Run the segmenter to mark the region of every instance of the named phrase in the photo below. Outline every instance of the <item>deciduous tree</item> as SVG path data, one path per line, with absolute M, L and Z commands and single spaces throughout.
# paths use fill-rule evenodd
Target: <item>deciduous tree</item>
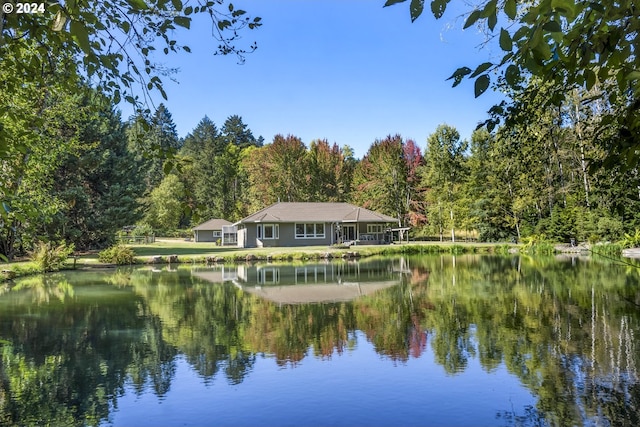
M 617 131 L 616 136 L 606 141 L 610 149 L 604 163 L 610 169 L 621 163 L 624 167 L 636 168 L 640 157 L 640 57 L 637 52 L 640 36 L 640 8 L 636 0 L 607 0 L 598 2 L 569 0 L 546 0 L 533 2 L 517 0 L 481 0 L 473 3 L 464 24 L 464 29 L 478 24 L 486 31 L 488 38 L 497 39 L 503 54 L 501 58 L 484 62 L 476 66 L 459 68 L 451 75 L 455 87 L 465 78 L 474 79 L 475 96 L 479 96 L 489 88 L 493 75 L 516 91 L 528 85 L 528 79 L 532 76 L 548 83 L 543 106 L 561 106 L 574 89 L 590 90 L 600 85 L 606 89 L 597 92 L 586 102 L 600 102 L 608 105 L 599 126 L 603 128 L 614 127 Z M 503 103 L 492 108 L 493 117 L 486 122 L 491 131 L 505 116 L 510 124 L 513 120 L 511 114 L 516 106 Z M 433 15 L 438 19 L 442 17 L 451 0 L 433 0 L 430 5 Z M 424 12 L 424 0 L 411 0 L 410 13 L 413 22 Z M 407 0 L 386 0 L 385 6 L 401 3 Z
M 368 151 L 356 167 L 354 174 L 354 190 L 351 197 L 353 202 L 359 205 L 397 218 L 399 224 L 403 224 L 407 210 L 407 179 L 408 169 L 405 157 L 404 143 L 400 135 L 391 135 L 382 140 L 376 140 L 370 147 Z

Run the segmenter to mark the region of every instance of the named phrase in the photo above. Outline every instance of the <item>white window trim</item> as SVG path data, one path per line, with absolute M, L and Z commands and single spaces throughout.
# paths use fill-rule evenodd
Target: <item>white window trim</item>
M 257 238 L 261 240 L 275 240 L 279 239 L 279 224 L 258 224 L 257 227 Z M 265 237 L 265 232 L 264 234 L 265 227 L 273 227 L 273 237 Z
M 324 223 L 294 223 L 294 239 L 322 239 L 326 238 L 326 224 Z M 307 235 L 307 225 L 311 225 L 309 224 L 313 224 L 314 228 L 314 235 Z M 296 229 L 298 225 L 302 225 L 304 228 L 304 234 L 302 235 L 298 234 Z M 323 234 L 317 234 L 316 227 L 319 224 L 323 225 Z
M 379 234 L 383 233 L 383 226 L 380 224 L 367 224 L 367 234 Z

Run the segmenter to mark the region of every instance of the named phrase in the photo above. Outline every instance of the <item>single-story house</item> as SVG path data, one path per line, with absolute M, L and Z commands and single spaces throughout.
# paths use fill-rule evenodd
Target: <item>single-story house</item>
M 220 241 L 220 244 L 225 245 L 231 245 L 235 246 L 237 244 L 236 231 L 236 227 L 229 221 L 222 219 L 211 219 L 193 228 L 195 242 L 216 242 Z
M 263 209 L 235 223 L 237 230 L 237 243 L 239 247 L 285 247 L 323 245 L 331 245 L 336 243 L 353 242 L 375 244 L 387 242 L 389 237 L 388 228 L 398 221 L 395 218 L 347 203 L 309 202 L 279 202 Z

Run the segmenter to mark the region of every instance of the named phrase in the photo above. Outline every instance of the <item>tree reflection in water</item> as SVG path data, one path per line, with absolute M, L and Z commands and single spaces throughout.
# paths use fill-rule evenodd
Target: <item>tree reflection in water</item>
M 251 265 L 154 271 L 147 269 L 126 269 L 115 272 L 76 272 L 21 280 L 0 295 L 0 343 L 3 357 L 0 367 L 0 424 L 99 425 L 118 404 L 118 399 L 130 385 L 139 395 L 151 391 L 161 397 L 168 392 L 176 374 L 176 359 L 180 354 L 207 384 L 218 378 L 237 386 L 250 376 L 258 357 L 273 356 L 280 366 L 294 367 L 305 358 L 331 359 L 357 348 L 357 331 L 361 331 L 379 355 L 401 365 L 431 350 L 437 363 L 451 376 L 465 371 L 471 359 L 477 359 L 487 373 L 503 365 L 537 396 L 537 405 L 516 413 L 508 410 L 496 414 L 498 425 L 640 425 L 640 382 L 638 375 L 640 352 L 635 338 L 640 331 L 638 271 L 592 259 L 563 260 L 521 257 L 464 256 L 430 256 L 300 265 Z M 333 288 L 334 301 L 326 295 Z

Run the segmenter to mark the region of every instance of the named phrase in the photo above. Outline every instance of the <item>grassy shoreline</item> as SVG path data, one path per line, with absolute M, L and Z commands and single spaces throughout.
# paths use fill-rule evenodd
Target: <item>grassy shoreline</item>
M 369 257 L 375 255 L 448 253 L 452 254 L 473 253 L 506 253 L 511 248 L 517 248 L 517 245 L 500 243 L 477 243 L 425 242 L 388 245 L 364 245 L 347 248 L 320 246 L 298 247 L 250 248 L 223 247 L 208 243 L 185 242 L 179 239 L 163 239 L 151 244 L 129 244 L 135 253 L 135 265 L 154 264 L 165 264 L 169 262 L 169 257 L 177 256 L 177 263 L 205 264 L 210 263 L 232 263 L 261 260 L 276 261 L 310 260 Z M 0 283 L 18 277 L 42 273 L 33 261 L 20 261 L 0 264 Z M 67 261 L 63 270 L 114 267 L 114 265 L 98 262 L 98 252 L 91 252 Z
M 299 247 L 249 248 L 222 247 L 209 243 L 186 242 L 180 239 L 160 239 L 151 244 L 134 244 L 126 245 L 135 251 L 135 265 L 169 263 L 169 257 L 173 258 L 171 263 L 190 264 L 234 263 L 252 261 L 303 261 L 348 258 L 361 258 L 381 255 L 458 254 L 509 254 L 523 251 L 523 246 L 511 243 L 445 242 L 417 242 L 388 245 L 362 245 L 346 248 L 321 246 Z M 23 262 L 5 263 L 0 264 L 0 283 L 19 277 L 42 273 L 33 261 L 21 261 Z M 92 252 L 68 260 L 63 270 L 116 267 L 115 265 L 98 262 L 98 252 Z M 581 248 L 567 248 L 549 245 L 544 254 L 549 255 L 560 252 L 580 252 Z

